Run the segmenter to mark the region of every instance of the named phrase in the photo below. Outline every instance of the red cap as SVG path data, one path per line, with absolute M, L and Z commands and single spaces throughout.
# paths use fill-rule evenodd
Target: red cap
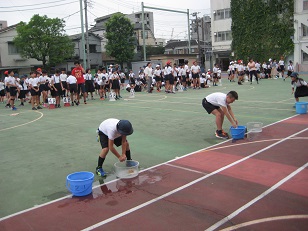
M 168 65 L 169 64 L 170 66 L 171 62 L 170 60 L 169 60 L 165 63 Z
M 41 72 L 43 70 L 41 68 L 37 68 L 37 70 L 35 71 Z
M 5 71 L 4 74 L 7 75 L 9 74 L 8 71 Z

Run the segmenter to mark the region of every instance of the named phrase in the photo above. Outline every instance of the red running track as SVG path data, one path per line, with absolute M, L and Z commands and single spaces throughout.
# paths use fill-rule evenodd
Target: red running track
M 308 115 L 298 115 L 264 128 L 261 134 L 252 141 L 247 140 L 227 141 L 213 147 L 199 151 L 140 172 L 138 177 L 131 179 L 120 179 L 94 188 L 91 195 L 83 197 L 68 197 L 0 219 L 0 230 L 66 230 L 133 230 L 265 230 L 307 230 L 308 224 L 308 139 Z

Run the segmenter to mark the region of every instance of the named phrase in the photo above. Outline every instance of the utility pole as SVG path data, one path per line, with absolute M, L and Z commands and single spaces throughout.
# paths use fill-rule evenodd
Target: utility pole
M 81 24 L 81 28 L 82 34 L 81 32 L 82 38 L 82 49 L 81 49 L 83 57 L 83 67 L 86 68 L 87 66 L 86 60 L 85 47 L 84 29 L 83 17 L 83 13 L 82 0 L 80 0 L 80 12 Z
M 196 26 L 195 26 L 197 30 L 197 35 L 198 51 L 198 64 L 201 65 L 201 48 L 200 44 L 199 31 L 199 21 L 198 17 L 197 17 L 200 12 L 195 12 L 191 14 L 194 18 L 195 16 L 195 22 Z
M 90 68 L 90 55 L 89 40 L 88 25 L 87 9 L 87 0 L 84 0 L 85 10 L 85 20 L 86 36 L 86 49 L 87 53 L 86 51 L 87 66 L 84 68 Z

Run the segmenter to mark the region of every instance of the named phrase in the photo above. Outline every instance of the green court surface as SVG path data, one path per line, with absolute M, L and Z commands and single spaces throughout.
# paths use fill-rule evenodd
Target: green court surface
M 214 92 L 222 92 L 226 93 L 231 90 L 237 91 L 240 99 L 231 105 L 240 125 L 245 125 L 249 122 L 262 122 L 267 125 L 291 116 L 295 115 L 294 99 L 291 93 L 290 79 L 266 80 L 261 80 L 259 85 L 255 81 L 251 86 L 249 82 L 241 86 L 236 83 L 230 83 L 227 79 L 223 79 L 223 85 L 206 89 L 194 90 L 190 89 L 186 92 L 178 92 L 174 94 L 169 94 L 154 92 L 150 94 L 143 92 L 135 94 L 135 98 L 129 98 L 129 93 L 123 90 L 122 93 L 123 99 L 116 101 L 100 101 L 96 95 L 96 100 L 89 100 L 87 105 L 64 107 L 57 109 L 45 109 L 33 112 L 29 103 L 24 108 L 19 107 L 15 113 L 1 105 L 0 112 L 0 141 L 1 145 L 0 158 L 0 218 L 28 208 L 54 200 L 70 194 L 65 185 L 67 175 L 74 172 L 83 171 L 90 171 L 94 172 L 100 150 L 100 146 L 96 139 L 96 130 L 101 122 L 108 118 L 129 119 L 133 125 L 135 131 L 128 139 L 130 143 L 133 159 L 138 160 L 142 169 L 147 168 L 172 159 L 210 146 L 223 141 L 216 138 L 214 134 L 216 126 L 214 116 L 208 115 L 201 105 L 202 99 L 207 95 Z M 115 179 L 113 165 L 118 159 L 110 152 L 104 164 L 104 170 L 110 173 L 107 178 L 95 177 L 95 185 Z M 226 119 L 224 125 L 224 130 L 228 131 L 230 127 L 230 122 Z M 307 81 L 307 75 L 301 76 Z M 300 101 L 308 101 L 306 97 Z

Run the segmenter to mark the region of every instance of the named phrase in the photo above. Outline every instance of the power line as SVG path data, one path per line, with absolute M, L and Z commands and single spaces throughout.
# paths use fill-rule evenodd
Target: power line
M 19 9 L 13 10 L 8 10 L 10 11 L 5 10 L 1 11 L 3 10 L 0 11 L 1 13 L 8 12 L 24 11 L 28 11 L 40 9 L 55 7 L 60 6 L 67 5 L 69 4 L 79 2 L 75 0 L 75 1 L 70 2 L 56 5 L 49 6 L 36 8 L 27 9 L 17 10 Z
M 63 2 L 63 0 L 57 0 L 59 1 L 55 1 L 42 3 L 35 4 L 36 6 L 41 5 L 50 4 L 59 2 Z M 9 8 L 24 7 L 33 6 L 33 4 L 31 5 L 26 5 L 16 6 L 12 6 L 0 7 L 1 8 Z

